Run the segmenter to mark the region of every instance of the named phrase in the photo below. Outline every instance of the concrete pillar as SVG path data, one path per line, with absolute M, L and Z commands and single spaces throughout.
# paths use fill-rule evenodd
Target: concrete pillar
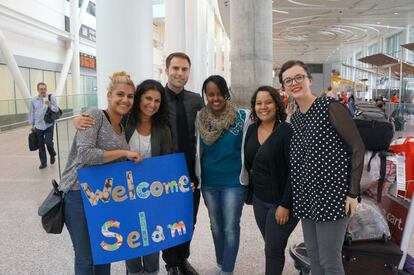
M 207 24 L 206 26 L 207 18 L 207 0 L 199 0 L 199 13 L 198 25 L 199 31 L 197 35 L 199 43 L 198 44 L 198 48 L 199 56 L 198 61 L 199 63 L 197 72 L 193 71 L 194 74 L 197 74 L 198 84 L 200 95 L 203 82 L 208 77 L 207 70 Z
M 224 49 L 223 40 L 223 31 L 220 29 L 222 28 L 216 28 L 216 44 L 215 48 L 216 48 L 215 56 L 216 74 L 222 75 L 224 78 L 224 67 L 223 58 L 224 54 L 223 47 Z
M 186 9 L 185 0 L 165 0 L 165 37 L 164 48 L 165 54 L 167 57 L 170 53 L 178 51 L 183 52 L 186 50 L 185 30 L 186 22 Z
M 62 96 L 65 89 L 65 86 L 69 70 L 70 65 L 73 58 L 73 43 L 72 41 L 67 44 L 69 46 L 66 50 L 65 58 L 64 61 L 56 87 L 55 94 L 57 96 Z
M 80 93 L 80 67 L 79 44 L 79 27 L 78 23 L 79 19 L 78 12 L 78 0 L 70 0 L 70 25 L 71 35 L 73 40 L 72 44 L 73 48 L 73 58 L 71 66 L 72 80 L 72 90 L 73 88 L 72 94 L 75 96 Z M 75 104 L 74 108 L 78 105 Z M 78 102 L 75 99 L 74 102 Z
M 208 1 L 206 6 L 207 22 L 207 65 L 208 63 L 207 71 L 207 75 L 209 76 L 216 73 L 215 68 L 215 44 L 216 46 L 215 37 L 215 25 L 214 10 L 212 4 Z
M 122 0 L 122 2 L 110 0 L 101 0 L 96 2 L 97 20 L 96 19 L 97 39 L 96 45 L 97 53 L 97 74 L 98 108 L 106 108 L 107 104 L 106 89 L 109 79 L 113 72 L 123 70 L 129 73 L 136 84 L 145 79 L 153 78 L 153 29 L 152 0 Z
M 190 0 L 186 0 L 186 11 L 186 20 L 187 24 L 185 26 L 185 52 L 190 58 L 192 62 L 189 79 L 186 85 L 186 89 L 192 91 L 196 92 L 200 92 L 201 86 L 200 81 L 198 75 L 200 64 L 199 58 L 200 58 L 197 35 L 199 31 L 199 27 L 198 23 L 199 19 L 198 13 L 199 5 L 199 1 Z
M 230 51 L 230 43 L 231 43 L 227 36 L 225 36 L 224 39 L 224 76 L 228 83 L 229 87 L 231 87 L 231 74 Z
M 230 1 L 231 57 L 231 83 L 235 101 L 242 104 L 248 104 L 252 93 L 261 85 L 272 85 L 272 61 L 272 0 L 257 0 L 253 1 L 237 0 Z

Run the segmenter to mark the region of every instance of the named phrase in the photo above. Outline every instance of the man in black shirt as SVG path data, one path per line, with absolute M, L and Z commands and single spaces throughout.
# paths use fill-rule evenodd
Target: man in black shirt
M 191 180 L 197 188 L 198 181 L 195 175 L 196 135 L 195 137 L 195 121 L 197 112 L 204 106 L 201 95 L 185 90 L 184 87 L 188 80 L 190 72 L 191 64 L 190 58 L 184 53 L 178 52 L 174 52 L 169 55 L 166 60 L 166 73 L 168 77 L 168 81 L 165 88 L 167 100 L 169 105 L 170 120 L 173 144 L 177 152 L 184 152 Z M 187 260 L 190 254 L 190 241 L 165 250 L 164 249 L 162 257 L 166 264 L 168 274 L 175 275 L 181 274 L 188 275 L 198 274 Z M 193 220 L 195 226 L 200 199 L 200 191 L 196 188 L 194 195 L 194 215 Z

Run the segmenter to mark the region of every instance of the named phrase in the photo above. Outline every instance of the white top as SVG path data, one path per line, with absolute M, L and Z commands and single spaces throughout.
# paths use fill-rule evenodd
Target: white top
M 146 136 L 142 135 L 136 130 L 135 130 L 129 142 L 130 150 L 133 151 L 138 152 L 141 154 L 142 158 L 150 158 L 151 156 L 151 135 Z

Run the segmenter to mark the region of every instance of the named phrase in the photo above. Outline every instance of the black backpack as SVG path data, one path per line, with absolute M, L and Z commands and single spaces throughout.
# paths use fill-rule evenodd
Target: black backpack
M 354 121 L 357 127 L 361 137 L 364 143 L 366 150 L 375 151 L 387 151 L 392 140 L 394 133 L 393 125 L 386 117 L 385 113 L 378 107 L 374 104 L 365 103 L 361 103 L 356 105 L 356 111 L 354 115 Z

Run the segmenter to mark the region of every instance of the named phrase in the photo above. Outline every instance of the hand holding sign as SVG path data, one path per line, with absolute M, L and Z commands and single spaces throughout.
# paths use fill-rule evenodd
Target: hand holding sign
M 183 153 L 146 159 L 138 164 L 130 161 L 79 169 L 78 172 L 91 243 L 94 264 L 100 264 L 133 258 L 178 245 L 191 239 L 192 231 L 193 206 L 191 187 Z

